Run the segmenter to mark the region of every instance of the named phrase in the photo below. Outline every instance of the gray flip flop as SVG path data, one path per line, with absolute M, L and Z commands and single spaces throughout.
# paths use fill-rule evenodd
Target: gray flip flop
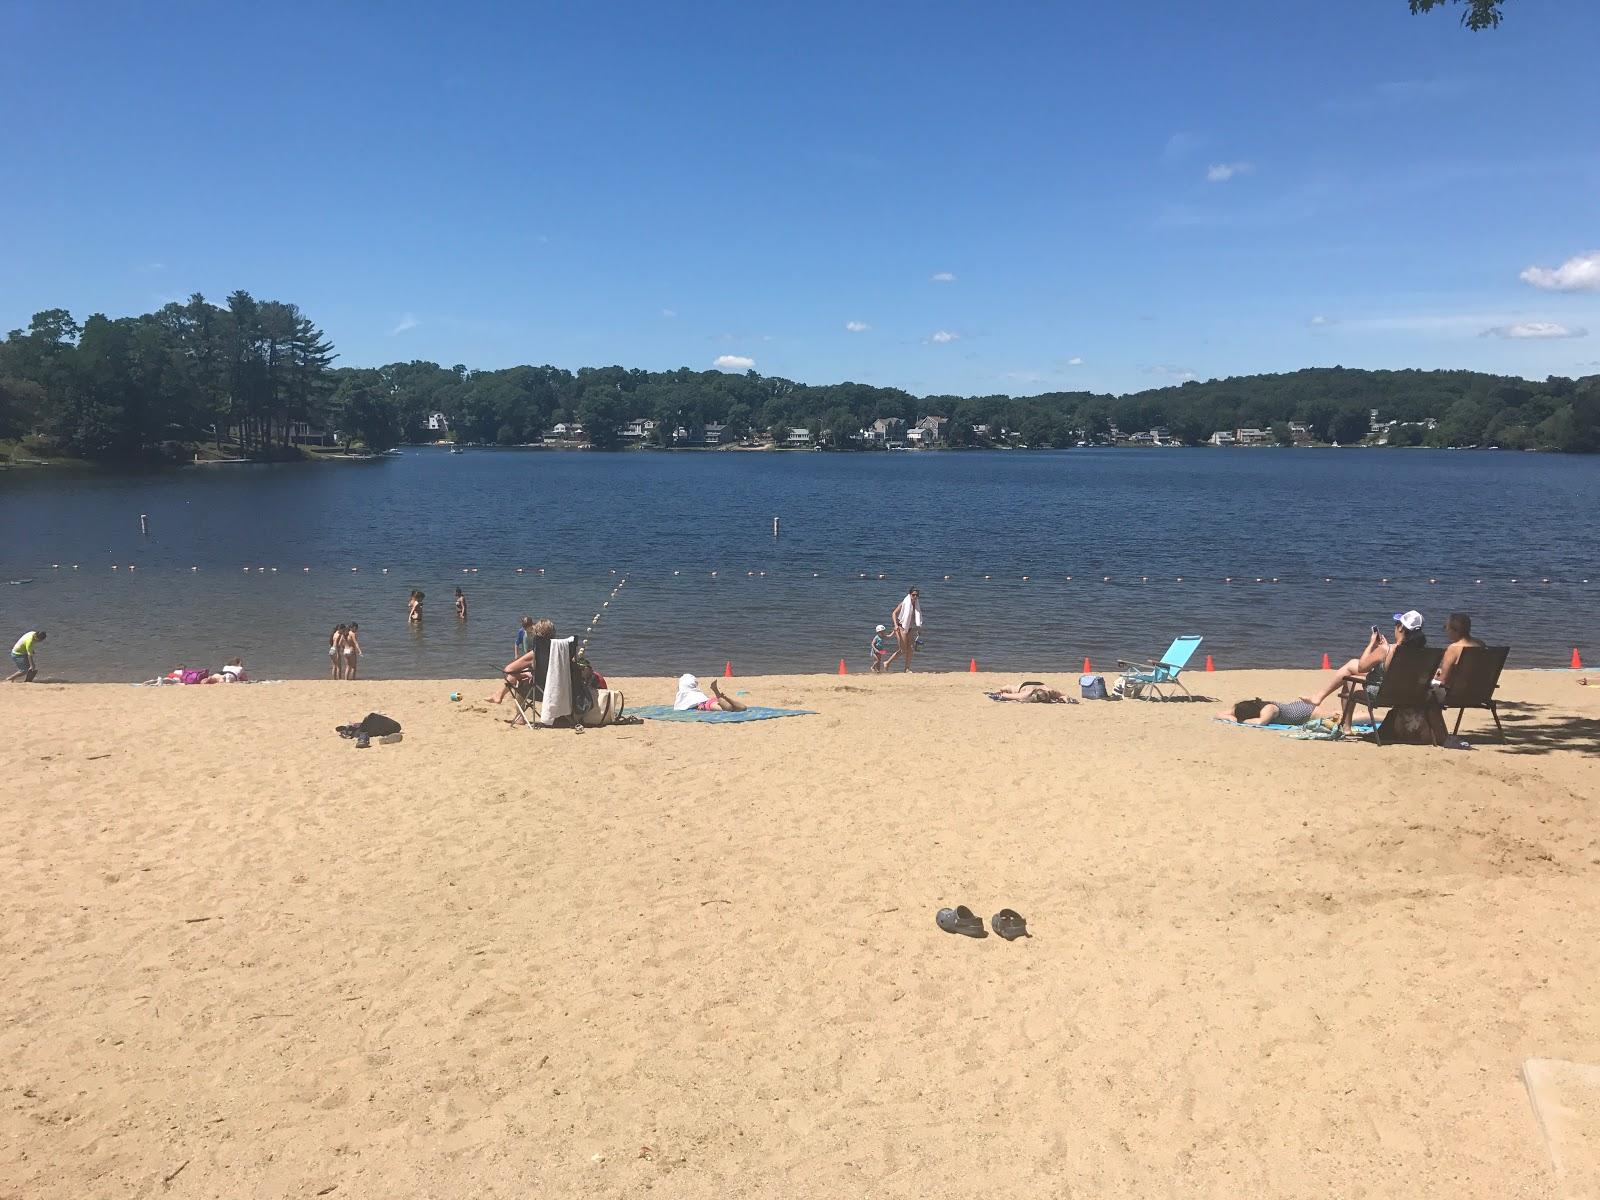
M 1008 908 L 998 911 L 991 919 L 990 924 L 996 934 L 1006 940 L 1014 940 L 1020 937 L 1031 937 L 1026 927 L 1025 919 L 1015 911 Z
M 947 932 L 977 938 L 986 938 L 988 934 L 983 925 L 982 919 L 978 917 L 964 904 L 953 908 L 942 908 L 936 915 L 936 922 L 939 928 Z

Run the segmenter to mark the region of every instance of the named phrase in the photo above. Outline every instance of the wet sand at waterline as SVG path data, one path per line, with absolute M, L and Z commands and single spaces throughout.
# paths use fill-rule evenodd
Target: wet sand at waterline
M 980 692 L 1016 680 L 965 674 L 734 679 L 750 702 L 817 709 L 818 715 L 720 728 L 654 723 L 586 732 L 509 730 L 482 702 L 488 682 L 379 682 L 157 689 L 75 684 L 0 687 L 7 751 L 0 833 L 6 856 L 0 1032 L 0 1196 L 670 1196 L 1555 1196 L 1554 1183 L 1517 1070 L 1530 1055 L 1600 1062 L 1600 693 L 1564 673 L 1509 672 L 1503 687 L 1510 744 L 1496 744 L 1487 713 L 1466 717 L 1474 751 L 1305 742 L 1213 724 L 1214 704 L 1002 705 Z M 1022 911 L 1036 936 L 1012 943 L 940 933 L 934 911 L 955 904 Z M 1195 677 L 1218 700 L 1304 691 L 1314 672 L 1223 672 Z M 404 723 L 404 741 L 358 751 L 333 728 L 377 709 Z M 669 680 L 621 680 L 632 705 L 671 700 Z

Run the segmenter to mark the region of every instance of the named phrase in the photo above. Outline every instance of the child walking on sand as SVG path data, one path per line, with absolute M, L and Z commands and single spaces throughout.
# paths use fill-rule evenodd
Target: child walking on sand
M 898 654 L 898 650 L 895 646 L 895 640 L 884 624 L 878 624 L 870 644 L 872 659 L 871 670 L 876 673 L 884 671 Z

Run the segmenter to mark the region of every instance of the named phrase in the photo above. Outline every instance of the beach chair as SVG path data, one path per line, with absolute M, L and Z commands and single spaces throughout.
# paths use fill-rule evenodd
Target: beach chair
M 1457 734 L 1466 708 L 1486 709 L 1492 714 L 1500 740 L 1506 740 L 1494 696 L 1509 653 L 1509 647 L 1466 647 L 1453 669 L 1443 701 L 1445 707 L 1459 709 L 1452 734 Z
M 1175 687 L 1187 697 L 1192 698 L 1179 676 L 1204 638 L 1198 635 L 1180 635 L 1157 662 L 1136 662 L 1118 659 L 1117 667 L 1122 671 L 1120 689 L 1123 695 L 1132 698 L 1142 698 L 1147 690 L 1158 699 L 1167 699 L 1160 689 L 1164 687 Z
M 1389 708 L 1392 716 L 1395 711 L 1414 707 L 1425 714 L 1439 707 L 1433 692 L 1433 680 L 1443 658 L 1444 650 L 1403 644 L 1395 650 L 1379 683 L 1374 689 L 1367 689 L 1364 676 L 1347 680 L 1340 693 L 1345 713 L 1352 712 L 1356 705 L 1365 705 L 1374 728 L 1374 737 L 1377 744 L 1383 744 L 1383 729 L 1376 717 L 1375 708 Z M 1436 722 L 1430 717 L 1427 722 L 1431 741 L 1437 746 L 1443 723 L 1441 712 Z

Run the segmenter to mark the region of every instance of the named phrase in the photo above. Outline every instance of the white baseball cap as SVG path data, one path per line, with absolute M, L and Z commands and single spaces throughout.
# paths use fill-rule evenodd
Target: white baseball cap
M 876 627 L 875 632 L 881 633 L 886 631 L 886 626 L 882 624 L 878 624 Z
M 1409 632 L 1417 632 L 1423 629 L 1424 619 L 1421 613 L 1415 610 L 1409 610 L 1403 613 L 1396 613 L 1392 619 Z

